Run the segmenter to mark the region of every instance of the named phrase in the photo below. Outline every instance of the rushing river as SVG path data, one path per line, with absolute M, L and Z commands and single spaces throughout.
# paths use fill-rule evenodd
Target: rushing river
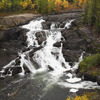
M 62 51 L 63 43 L 61 43 L 61 47 L 56 47 L 53 45 L 57 42 L 65 41 L 61 34 L 61 31 L 65 28 L 69 28 L 73 20 L 71 20 L 66 23 L 64 28 L 60 28 L 56 28 L 55 22 L 54 24 L 53 22 L 49 30 L 44 30 L 41 23 L 46 21 L 41 18 L 38 18 L 38 19 L 31 21 L 29 24 L 21 26 L 21 28 L 24 28 L 29 29 L 29 32 L 27 32 L 27 48 L 31 48 L 31 49 L 24 52 L 19 52 L 19 56 L 21 57 L 20 62 L 21 62 L 20 65 L 22 69 L 22 71 L 19 75 L 23 76 L 25 75 L 25 71 L 23 66 L 27 66 L 27 67 L 30 71 L 32 74 L 29 76 L 27 77 L 31 77 L 29 79 L 33 81 L 34 86 L 38 88 L 33 92 L 40 91 L 42 92 L 37 92 L 38 96 L 39 95 L 37 99 L 36 98 L 36 97 L 32 99 L 33 98 L 29 99 L 30 100 L 49 100 L 51 95 L 51 99 L 54 100 L 64 100 L 63 95 L 66 96 L 71 93 L 74 92 L 74 93 L 80 90 L 81 89 L 93 89 L 97 88 L 98 90 L 100 87 L 96 84 L 98 83 L 88 81 L 84 81 L 80 78 L 77 78 L 74 72 L 78 67 L 79 62 L 81 61 L 82 61 L 83 53 L 81 55 L 78 62 L 75 62 L 74 66 L 72 68 L 69 64 L 69 62 L 66 62 L 63 56 Z M 45 41 L 44 41 L 40 44 L 37 39 L 37 33 L 41 34 L 39 35 L 45 38 Z M 33 52 L 33 54 L 31 57 L 29 56 L 30 52 L 34 51 L 35 48 L 40 48 L 41 46 L 41 49 L 40 49 L 35 52 Z M 14 59 L 13 61 L 8 64 L 9 65 L 4 66 L 4 68 L 11 66 L 14 67 L 13 64 L 15 61 Z M 30 90 L 35 88 L 29 88 L 31 89 L 27 90 L 30 94 L 32 94 L 32 90 Z M 34 61 L 38 66 L 38 68 L 34 65 L 32 61 Z M 65 93 L 64 94 L 64 89 L 66 90 L 67 88 L 67 92 Z M 56 97 L 56 99 L 52 98 L 54 97 L 53 95 L 57 96 Z M 17 79 L 16 83 L 21 81 Z M 23 100 L 20 98 L 14 100 Z M 9 75 L 10 76 L 12 73 L 9 74 Z M 30 83 L 31 85 L 33 84 L 31 83 Z M 27 99 L 27 98 L 25 100 L 29 100 Z M 62 89 L 63 87 L 63 91 Z M 25 90 L 24 92 L 26 92 Z M 3 70 L 2 71 L 3 73 Z M 28 93 L 27 94 L 28 96 Z M 39 93 L 41 94 L 38 94 Z

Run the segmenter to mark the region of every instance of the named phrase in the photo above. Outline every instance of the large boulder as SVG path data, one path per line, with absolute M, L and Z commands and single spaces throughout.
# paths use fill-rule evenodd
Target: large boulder
M 80 50 L 67 50 L 69 49 L 65 50 L 67 49 L 62 49 L 63 55 L 66 61 L 72 63 L 70 62 L 75 62 L 76 61 L 77 62 L 80 55 L 82 51 Z
M 35 35 L 37 39 L 39 44 L 42 44 L 46 39 L 46 35 L 44 31 L 40 31 L 42 32 L 37 32 Z
M 84 80 L 89 81 L 96 82 L 97 77 L 92 75 L 86 74 L 85 72 L 84 76 Z
M 43 29 L 50 29 L 51 24 L 52 23 L 48 21 L 46 22 L 42 22 L 42 25 Z

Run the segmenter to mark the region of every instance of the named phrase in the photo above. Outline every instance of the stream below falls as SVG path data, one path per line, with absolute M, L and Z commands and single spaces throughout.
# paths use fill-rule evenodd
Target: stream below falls
M 68 61 L 67 63 L 64 58 L 62 53 L 63 43 L 62 41 L 66 41 L 65 40 L 63 36 L 62 38 L 61 31 L 66 28 L 68 29 L 74 20 L 71 20 L 67 22 L 66 23 L 64 27 L 65 28 L 56 28 L 56 27 L 55 23 L 52 22 L 50 29 L 46 30 L 43 29 L 41 23 L 46 21 L 41 18 L 37 18 L 36 20 L 32 20 L 29 24 L 21 26 L 21 28 L 29 29 L 29 32 L 27 32 L 27 50 L 23 52 L 19 52 L 20 61 L 21 73 L 19 73 L 19 76 L 11 77 L 9 76 L 12 76 L 12 72 L 9 68 L 9 73 L 6 75 L 0 75 L 3 77 L 9 77 L 5 79 L 7 80 L 6 81 L 2 81 L 0 84 L 2 87 L 0 90 L 0 100 L 67 100 L 65 99 L 69 96 L 75 96 L 76 93 L 86 91 L 90 91 L 94 89 L 100 89 L 100 85 L 99 87 L 96 82 L 84 81 L 80 78 L 77 78 L 75 74 L 75 72 L 77 69 L 80 61 L 82 61 L 83 53 L 82 51 L 80 58 L 79 56 L 79 62 L 75 62 L 74 65 L 75 66 L 70 66 Z M 0 72 L 3 73 L 5 69 L 5 68 L 14 67 L 15 60 L 12 60 L 8 65 L 4 66 L 4 69 Z M 53 45 L 57 42 L 61 42 L 61 47 L 56 47 Z M 25 74 L 25 68 L 26 68 L 32 73 L 28 74 Z M 39 37 L 43 37 L 41 38 L 45 41 L 42 41 Z

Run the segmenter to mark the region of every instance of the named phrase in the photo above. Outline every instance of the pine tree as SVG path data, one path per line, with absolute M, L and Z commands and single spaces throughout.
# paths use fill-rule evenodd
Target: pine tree
M 95 29 L 95 31 L 99 33 L 100 31 L 100 0 L 87 0 L 87 3 L 85 5 L 84 18 L 84 23 L 86 23 L 91 26 Z

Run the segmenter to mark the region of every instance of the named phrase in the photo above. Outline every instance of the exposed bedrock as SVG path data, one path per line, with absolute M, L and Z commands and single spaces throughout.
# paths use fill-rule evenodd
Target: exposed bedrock
M 1 63 L 0 61 L 0 67 L 2 67 L 9 63 L 9 62 L 17 57 L 18 53 L 18 51 L 19 51 L 26 46 L 26 38 L 27 40 L 26 33 L 30 30 L 19 28 L 20 27 L 17 27 L 9 29 L 4 32 L 4 36 L 0 41 L 0 59 Z

